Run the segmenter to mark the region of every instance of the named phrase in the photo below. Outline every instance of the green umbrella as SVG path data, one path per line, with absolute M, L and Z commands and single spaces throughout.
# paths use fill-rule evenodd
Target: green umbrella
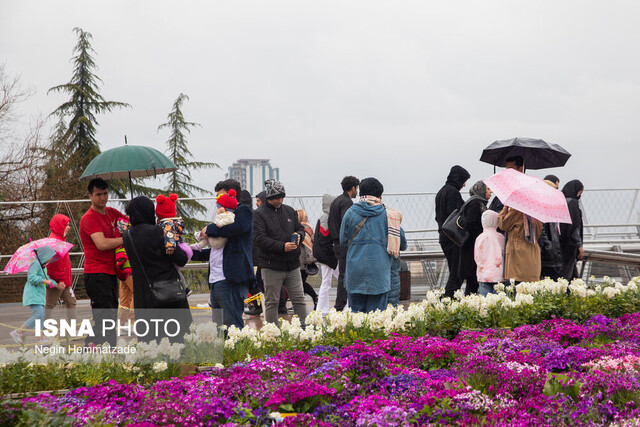
M 159 151 L 150 147 L 129 145 L 125 145 L 107 150 L 94 158 L 87 167 L 79 179 L 91 179 L 99 177 L 106 180 L 121 179 L 129 179 L 131 195 L 133 197 L 131 178 L 149 176 L 172 172 L 178 170 L 175 165 L 169 158 Z

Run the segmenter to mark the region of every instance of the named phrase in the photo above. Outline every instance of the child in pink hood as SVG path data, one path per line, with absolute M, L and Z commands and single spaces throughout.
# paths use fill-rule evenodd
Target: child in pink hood
M 490 293 L 496 293 L 494 285 L 503 281 L 504 269 L 504 249 L 505 239 L 503 235 L 496 230 L 499 214 L 491 210 L 487 210 L 482 214 L 481 221 L 484 231 L 477 238 L 475 242 L 474 253 L 474 258 L 477 265 L 477 279 L 479 283 L 479 294 L 485 296 Z

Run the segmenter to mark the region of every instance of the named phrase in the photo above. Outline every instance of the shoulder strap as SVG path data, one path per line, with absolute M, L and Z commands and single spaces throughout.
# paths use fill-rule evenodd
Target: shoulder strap
M 124 241 L 125 236 L 130 242 L 133 248 L 136 258 L 137 258 L 146 281 L 150 289 L 152 289 L 151 283 L 148 278 L 146 271 L 142 262 L 137 252 L 137 250 L 135 244 L 132 239 L 129 228 L 122 236 Z
M 348 248 L 349 246 L 350 248 L 351 244 L 359 232 L 360 232 L 368 218 L 369 217 L 364 217 L 356 226 L 355 230 L 349 242 Z

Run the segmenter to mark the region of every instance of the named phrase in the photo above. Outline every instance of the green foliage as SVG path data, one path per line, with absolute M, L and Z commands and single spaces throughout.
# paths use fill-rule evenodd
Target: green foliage
M 43 199 L 79 199 L 86 197 L 86 182 L 79 182 L 79 177 L 91 161 L 101 152 L 99 142 L 96 137 L 98 123 L 96 115 L 110 112 L 116 108 L 131 107 L 127 103 L 105 100 L 98 90 L 101 80 L 96 74 L 97 66 L 92 55 L 94 51 L 91 45 L 92 35 L 79 28 L 74 28 L 78 41 L 73 50 L 74 55 L 71 60 L 73 67 L 73 73 L 69 82 L 49 88 L 48 93 L 61 93 L 69 95 L 69 99 L 54 110 L 50 115 L 58 119 L 50 138 L 49 145 L 44 149 L 48 160 L 45 166 L 46 177 L 41 190 Z
M 188 149 L 186 134 L 191 132 L 191 128 L 201 126 L 197 123 L 186 121 L 181 109 L 184 101 L 189 99 L 187 95 L 181 93 L 175 101 L 170 112 L 167 117 L 167 122 L 158 126 L 158 131 L 165 128 L 170 129 L 170 135 L 166 142 L 168 156 L 179 169 L 169 174 L 169 180 L 166 192 L 176 193 L 180 199 L 190 198 L 197 194 L 211 195 L 212 192 L 191 184 L 191 171 L 207 168 L 220 168 L 216 163 L 194 161 L 192 153 Z M 187 229 L 193 231 L 198 230 L 206 225 L 206 222 L 200 221 L 195 218 L 197 214 L 206 214 L 206 207 L 196 200 L 182 200 L 176 205 L 178 215 L 184 219 Z
M 561 393 L 574 399 L 578 400 L 582 383 L 578 381 L 572 381 L 566 374 L 548 373 L 546 381 L 543 388 L 543 395 L 550 397 Z
M 61 132 L 60 126 L 56 131 L 57 138 L 52 140 L 51 148 L 67 154 L 73 153 L 70 157 L 75 161 L 69 164 L 76 169 L 84 169 L 93 158 L 100 153 L 99 143 L 96 138 L 96 127 L 98 123 L 95 115 L 111 111 L 115 108 L 129 107 L 129 104 L 115 101 L 106 101 L 103 96 L 99 93 L 98 84 L 102 80 L 94 73 L 97 68 L 92 53 L 96 53 L 91 46 L 92 35 L 77 27 L 73 29 L 78 37 L 78 41 L 73 51 L 75 55 L 72 59 L 74 67 L 72 78 L 68 83 L 52 87 L 49 92 L 59 93 L 61 92 L 70 95 L 70 99 L 58 107 L 52 114 L 60 118 L 69 117 L 69 122 L 65 132 Z

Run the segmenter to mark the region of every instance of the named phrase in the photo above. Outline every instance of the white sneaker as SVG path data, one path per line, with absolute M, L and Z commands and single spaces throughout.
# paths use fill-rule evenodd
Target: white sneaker
M 21 334 L 16 330 L 14 330 L 10 332 L 10 335 L 12 338 L 16 343 L 17 344 L 22 344 L 24 339 L 23 334 Z

